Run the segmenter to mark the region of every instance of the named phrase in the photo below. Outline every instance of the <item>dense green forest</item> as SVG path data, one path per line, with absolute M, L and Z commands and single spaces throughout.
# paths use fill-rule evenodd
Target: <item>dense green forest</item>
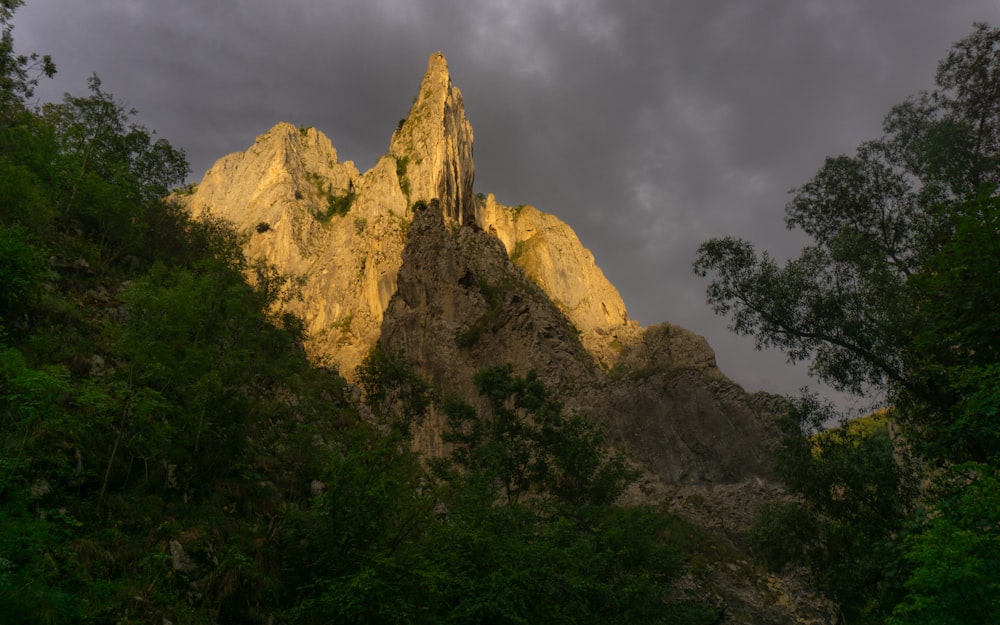
M 295 293 L 295 283 L 242 256 L 240 237 L 220 222 L 193 221 L 163 198 L 189 174 L 184 154 L 133 121 L 134 115 L 92 78 L 89 94 L 31 107 L 34 86 L 56 71 L 51 58 L 15 53 L 10 20 L 21 0 L 0 0 L 0 601 L 0 623 L 80 623 L 696 623 L 713 621 L 714 612 L 687 597 L 670 583 L 683 569 L 685 552 L 666 538 L 675 519 L 645 508 L 614 506 L 615 498 L 638 477 L 622 457 L 606 452 L 601 429 L 563 410 L 533 375 L 519 377 L 500 365 L 475 378 L 486 408 L 479 411 L 424 384 L 400 355 L 374 350 L 358 372 L 365 405 L 356 403 L 339 373 L 309 364 L 302 349 L 302 323 L 280 309 Z M 453 455 L 429 463 L 410 451 L 409 432 L 432 406 L 446 415 Z
M 840 415 L 819 397 L 807 395 L 795 400 L 776 456 L 776 469 L 794 499 L 764 507 L 751 537 L 758 557 L 777 570 L 807 566 L 817 588 L 840 606 L 840 623 L 964 624 L 1000 622 L 1000 197 L 1000 30 L 979 23 L 938 65 L 933 91 L 922 92 L 891 109 L 883 124 L 884 136 L 860 145 L 854 155 L 829 158 L 812 179 L 794 191 L 786 210 L 786 226 L 801 229 L 814 243 L 782 266 L 744 240 L 730 237 L 708 241 L 700 247 L 695 272 L 711 278 L 707 296 L 717 312 L 730 316 L 734 331 L 755 337 L 759 346 L 783 349 L 791 361 L 810 361 L 812 375 L 836 388 L 882 403 L 883 410 L 873 417 L 824 431 Z

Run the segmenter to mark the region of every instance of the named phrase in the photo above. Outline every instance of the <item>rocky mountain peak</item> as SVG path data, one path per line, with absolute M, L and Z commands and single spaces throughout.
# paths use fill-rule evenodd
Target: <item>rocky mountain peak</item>
M 347 379 L 376 342 L 407 355 L 421 374 L 456 395 L 474 397 L 473 374 L 493 364 L 509 363 L 521 374 L 534 369 L 566 405 L 605 423 L 612 442 L 626 449 L 655 474 L 672 483 L 699 484 L 732 483 L 765 473 L 769 404 L 749 396 L 719 372 L 710 346 L 692 332 L 667 324 L 646 328 L 629 319 L 624 302 L 567 223 L 528 205 L 502 206 L 491 193 L 481 202 L 473 191 L 472 128 L 466 117 L 460 91 L 452 85 L 444 56 L 432 54 L 409 114 L 394 131 L 389 152 L 361 175 L 351 162 L 340 162 L 330 140 L 314 129 L 281 123 L 259 137 L 247 151 L 220 158 L 193 192 L 177 198 L 195 214 L 228 218 L 247 236 L 246 253 L 300 279 L 300 297 L 285 304 L 306 323 L 308 353 L 314 360 L 335 366 Z M 433 426 L 420 441 L 426 452 L 439 449 L 440 441 Z
M 623 300 L 568 224 L 527 204 L 507 207 L 488 194 L 480 201 L 474 191 L 473 132 L 465 113 L 461 92 L 453 86 L 443 54 L 433 53 L 408 115 L 394 130 L 388 152 L 363 174 L 350 162 L 340 162 L 330 139 L 315 129 L 280 123 L 257 138 L 247 150 L 220 158 L 196 187 L 172 197 L 197 217 L 224 217 L 246 236 L 245 253 L 297 279 L 298 296 L 283 305 L 305 322 L 307 352 L 313 361 L 334 367 L 350 381 L 356 377 L 356 367 L 376 344 L 406 357 L 420 375 L 448 394 L 476 402 L 475 373 L 494 364 L 510 364 L 519 376 L 533 370 L 567 408 L 602 424 L 613 447 L 626 450 L 651 480 L 632 495 L 642 502 L 671 506 L 724 535 L 746 524 L 757 501 L 773 495 L 767 482 L 774 413 L 783 409 L 777 397 L 749 395 L 723 375 L 705 339 L 669 323 L 645 327 L 629 319 Z M 443 415 L 432 412 L 414 433 L 416 448 L 430 455 L 443 453 Z M 758 585 L 753 581 L 727 586 L 725 602 L 744 610 Z M 746 618 L 733 623 L 803 621 Z
M 389 152 L 396 161 L 400 184 L 411 206 L 420 201 L 439 200 L 446 219 L 461 225 L 481 226 L 480 208 L 474 192 L 473 129 L 466 116 L 461 91 L 452 84 L 446 60 L 441 52 L 434 52 L 429 58 L 426 72 L 408 115 L 398 126 L 393 134 Z
M 254 144 L 245 152 L 231 154 L 220 159 L 208 171 L 187 204 L 194 217 L 209 213 L 228 219 L 241 229 L 264 222 L 275 228 L 284 220 L 291 221 L 294 213 L 302 212 L 317 214 L 325 210 L 326 197 L 338 194 L 345 194 L 360 174 L 352 162 L 339 163 L 337 153 L 329 138 L 314 128 L 298 127 L 286 122 L 280 122 L 255 139 Z M 288 214 L 289 205 L 295 205 L 299 210 Z

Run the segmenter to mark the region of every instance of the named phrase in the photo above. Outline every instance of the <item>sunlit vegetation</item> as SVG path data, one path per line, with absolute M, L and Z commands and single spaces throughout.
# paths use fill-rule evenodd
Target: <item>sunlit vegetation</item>
M 400 184 L 400 188 L 407 200 L 409 200 L 410 194 L 410 185 L 407 173 L 410 157 L 408 156 L 396 157 L 396 174 Z

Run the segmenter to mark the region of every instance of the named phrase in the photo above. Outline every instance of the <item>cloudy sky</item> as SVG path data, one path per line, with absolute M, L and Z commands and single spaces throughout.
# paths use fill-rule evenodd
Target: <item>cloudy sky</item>
M 84 93 L 87 77 L 96 71 L 106 89 L 140 111 L 139 121 L 187 152 L 197 181 L 218 157 L 242 149 L 278 121 L 317 127 L 331 138 L 341 158 L 366 169 L 387 149 L 392 130 L 408 110 L 431 52 L 443 50 L 475 131 L 476 189 L 509 204 L 529 203 L 570 223 L 621 293 L 632 318 L 646 324 L 669 320 L 706 336 L 716 350 L 721 369 L 749 390 L 793 392 L 808 381 L 802 369 L 787 366 L 780 352 L 754 352 L 752 340 L 731 335 L 705 304 L 704 283 L 689 269 L 700 241 L 733 233 L 787 258 L 805 242 L 782 226 L 788 191 L 808 180 L 827 156 L 850 152 L 863 140 L 878 136 L 883 115 L 906 96 L 931 87 L 935 65 L 977 20 L 1000 24 L 1000 0 L 27 0 L 14 17 L 16 48 L 52 54 L 60 73 L 39 92 L 43 99 L 58 99 L 63 92 Z

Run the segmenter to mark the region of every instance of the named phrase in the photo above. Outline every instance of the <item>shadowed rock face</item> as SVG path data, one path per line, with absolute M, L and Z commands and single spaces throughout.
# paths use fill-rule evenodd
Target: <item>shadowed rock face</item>
M 490 233 L 467 228 L 450 229 L 439 205 L 435 202 L 414 216 L 397 281 L 398 289 L 383 317 L 381 341 L 390 350 L 405 352 L 426 377 L 450 392 L 475 400 L 472 378 L 477 371 L 496 363 L 510 363 L 520 375 L 533 369 L 566 405 L 606 424 L 612 443 L 627 450 L 659 476 L 672 483 L 730 483 L 767 473 L 767 441 L 770 437 L 770 418 L 776 406 L 764 396 L 749 396 L 716 368 L 714 353 L 703 338 L 679 327 L 666 324 L 644 328 L 624 320 L 613 326 L 605 324 L 584 332 L 575 328 L 568 314 L 555 303 L 547 290 L 510 260 L 502 243 Z M 420 436 L 426 449 L 435 449 L 440 423 L 432 422 Z M 587 348 L 588 336 L 591 344 L 604 346 L 613 367 L 602 366 L 600 355 Z
M 476 400 L 472 380 L 478 370 L 497 363 L 510 363 L 522 374 L 534 368 L 565 404 L 607 424 L 609 436 L 659 476 L 673 483 L 723 483 L 763 474 L 773 404 L 748 395 L 718 372 L 712 350 L 701 337 L 669 324 L 644 328 L 629 320 L 624 302 L 567 224 L 530 206 L 511 207 L 498 204 L 492 195 L 481 203 L 474 192 L 473 133 L 464 111 L 461 92 L 452 85 L 444 56 L 432 54 L 411 111 L 392 135 L 389 152 L 362 175 L 351 162 L 340 162 L 330 140 L 317 131 L 281 123 L 259 137 L 247 151 L 226 156 L 213 166 L 193 194 L 175 198 L 197 216 L 226 218 L 247 234 L 246 253 L 301 279 L 301 299 L 286 303 L 287 309 L 303 317 L 308 334 L 307 350 L 315 360 L 334 365 L 348 378 L 378 339 L 392 350 L 403 350 L 427 378 L 451 391 Z M 438 426 L 432 422 L 421 435 L 420 446 L 433 453 L 440 449 Z

